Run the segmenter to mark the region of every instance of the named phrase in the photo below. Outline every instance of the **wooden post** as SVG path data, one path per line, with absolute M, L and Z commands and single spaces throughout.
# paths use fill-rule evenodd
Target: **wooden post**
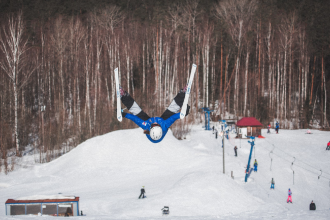
M 223 143 L 223 174 L 225 174 L 225 144 L 224 143 L 225 131 L 223 131 L 222 141 Z

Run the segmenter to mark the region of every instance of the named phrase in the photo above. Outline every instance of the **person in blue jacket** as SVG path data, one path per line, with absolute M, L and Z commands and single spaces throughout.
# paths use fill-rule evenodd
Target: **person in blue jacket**
M 277 134 L 278 134 L 279 130 L 279 122 L 277 120 L 275 129 Z
M 144 133 L 149 140 L 154 143 L 158 143 L 162 141 L 171 125 L 178 119 L 180 119 L 180 114 L 179 110 L 180 110 L 183 104 L 184 99 L 187 86 L 185 88 L 180 90 L 180 91 L 173 100 L 170 105 L 160 117 L 151 117 L 146 114 L 138 105 L 130 95 L 120 87 L 120 94 L 122 103 L 126 106 L 130 113 L 122 112 L 123 117 L 131 120 L 140 127 L 144 130 Z M 186 117 L 189 113 L 190 106 L 187 105 Z
M 258 164 L 256 159 L 255 158 L 254 167 L 254 172 L 258 172 L 257 171 Z
M 273 178 L 272 178 L 271 182 L 271 186 L 270 189 L 274 189 L 275 182 Z

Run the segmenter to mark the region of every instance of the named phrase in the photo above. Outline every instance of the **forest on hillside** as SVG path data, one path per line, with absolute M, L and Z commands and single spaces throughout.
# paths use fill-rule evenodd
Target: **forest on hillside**
M 19 156 L 26 146 L 31 145 L 40 152 L 39 162 L 46 162 L 61 154 L 64 145 L 75 146 L 88 138 L 122 128 L 130 128 L 136 125 L 129 121 L 118 122 L 115 115 L 114 68 L 119 67 L 121 84 L 150 116 L 160 116 L 179 90 L 186 85 L 192 63 L 198 66 L 190 97 L 191 115 L 183 122 L 177 123 L 181 128 L 192 122 L 201 122 L 201 107 L 214 108 L 213 120 L 224 119 L 228 113 L 236 117 L 253 116 L 265 124 L 275 120 L 279 121 L 282 128 L 294 129 L 310 127 L 314 124 L 323 129 L 329 129 L 330 35 L 330 2 L 318 0 L 184 0 L 180 1 L 142 0 L 23 0 L 1 0 L 0 5 L 0 127 L 1 165 L 8 166 L 8 152 L 14 148 Z

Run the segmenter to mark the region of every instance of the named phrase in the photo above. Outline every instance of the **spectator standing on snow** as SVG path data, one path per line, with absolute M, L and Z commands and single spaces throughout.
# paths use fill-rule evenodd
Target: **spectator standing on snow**
M 254 172 L 257 172 L 257 168 L 258 164 L 256 159 L 255 158 L 254 167 Z
M 275 129 L 277 134 L 279 133 L 279 122 L 277 120 Z
M 310 210 L 316 210 L 316 206 L 314 202 L 313 203 L 313 199 L 310 205 Z
M 145 194 L 144 196 L 145 192 L 144 186 L 142 186 L 141 191 L 141 195 L 140 193 L 139 200 L 141 198 L 145 198 Z
M 326 150 L 330 150 L 330 140 L 327 145 L 327 146 Z
M 271 182 L 271 186 L 270 189 L 274 189 L 275 182 L 273 178 L 272 178 Z
M 268 130 L 267 133 L 270 133 L 270 129 L 271 127 L 270 122 L 267 127 Z
M 235 155 L 237 158 L 237 146 L 234 147 Z
M 292 193 L 290 189 L 290 187 L 288 191 L 288 196 L 287 203 L 290 203 L 288 202 L 292 203 Z

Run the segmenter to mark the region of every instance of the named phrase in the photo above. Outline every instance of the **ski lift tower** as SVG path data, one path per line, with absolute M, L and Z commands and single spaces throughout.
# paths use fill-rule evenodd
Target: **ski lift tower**
M 249 136 L 247 137 L 251 139 L 251 141 L 247 141 L 251 144 L 251 148 L 249 158 L 247 167 L 246 172 L 245 181 L 246 183 L 249 176 L 250 163 L 253 149 L 254 144 L 255 146 L 254 140 L 255 142 L 255 137 L 251 136 Z
M 203 109 L 205 116 L 205 130 L 211 130 L 210 125 L 210 113 L 214 111 L 215 110 L 211 110 L 207 107 L 203 107 L 202 109 Z
M 221 138 L 222 136 L 222 140 L 223 156 L 223 172 L 225 175 L 225 143 L 224 141 L 225 135 L 228 139 L 228 133 L 229 127 L 227 127 L 227 124 L 225 120 L 219 120 L 220 124 L 220 129 L 219 127 L 220 133 Z

